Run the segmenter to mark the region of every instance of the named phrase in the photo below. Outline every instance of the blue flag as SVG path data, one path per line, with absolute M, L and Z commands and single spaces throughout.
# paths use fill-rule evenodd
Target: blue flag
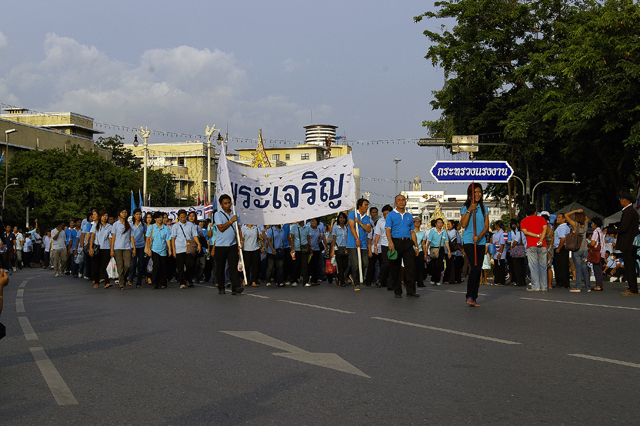
M 132 215 L 134 210 L 136 209 L 136 206 L 134 198 L 133 192 L 131 189 L 131 198 L 130 202 L 131 206 L 130 215 Z
M 139 188 L 139 208 L 142 209 L 143 205 L 143 201 L 140 190 Z

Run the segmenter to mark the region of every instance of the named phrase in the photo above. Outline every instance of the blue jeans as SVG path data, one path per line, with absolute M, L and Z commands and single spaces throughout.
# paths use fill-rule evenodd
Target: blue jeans
M 547 290 L 547 247 L 527 247 L 527 257 L 531 274 L 531 285 L 533 290 Z
M 576 289 L 581 289 L 583 277 L 585 282 L 585 289 L 590 291 L 590 278 L 589 269 L 587 265 L 588 250 L 581 250 L 579 251 L 572 252 L 572 256 L 576 270 Z
M 133 283 L 133 278 L 136 273 L 136 285 L 137 287 L 141 286 L 146 270 L 146 263 L 144 260 L 144 246 L 140 248 L 136 247 L 136 256 L 133 256 L 127 279 L 127 281 Z

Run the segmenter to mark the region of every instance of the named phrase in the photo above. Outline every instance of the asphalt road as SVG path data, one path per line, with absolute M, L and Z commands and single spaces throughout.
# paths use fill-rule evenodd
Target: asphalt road
M 481 286 L 480 308 L 466 307 L 463 284 L 420 289 L 421 299 L 396 299 L 384 289 L 366 288 L 359 292 L 324 283 L 318 287 L 250 288 L 241 296 L 218 295 L 215 288 L 200 286 L 180 291 L 175 283 L 166 290 L 116 288 L 94 290 L 88 281 L 63 276 L 55 279 L 51 271 L 35 270 L 14 273 L 6 290 L 1 321 L 7 326 L 8 336 L 0 342 L 0 425 L 339 425 L 578 424 L 582 425 L 639 424 L 640 408 L 640 341 L 638 334 L 640 298 L 621 297 L 622 283 L 606 283 L 605 291 L 575 294 L 562 289 L 539 294 L 514 287 Z

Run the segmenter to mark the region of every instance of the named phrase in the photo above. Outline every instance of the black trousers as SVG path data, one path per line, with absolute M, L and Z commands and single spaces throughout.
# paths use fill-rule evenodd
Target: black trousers
M 394 293 L 398 295 L 402 295 L 401 268 L 402 262 L 404 262 L 404 281 L 407 294 L 416 294 L 415 275 L 415 252 L 413 242 L 411 239 L 404 239 L 394 238 L 393 240 L 394 248 L 398 254 L 396 259 L 391 262 L 390 272 L 391 282 L 393 283 Z
M 194 269 L 196 260 L 196 256 L 185 253 L 177 253 L 176 255 L 175 262 L 177 270 L 177 276 L 179 284 L 183 285 L 187 285 L 193 278 Z
M 238 247 L 235 245 L 224 247 L 220 246 L 216 246 L 215 252 L 216 270 L 216 280 L 219 288 L 224 288 L 225 284 L 225 266 L 228 261 L 229 265 L 229 275 L 232 286 L 232 291 L 235 291 L 242 286 L 239 278 L 237 265 L 239 260 Z
M 470 265 L 470 269 L 467 284 L 467 292 L 465 297 L 473 299 L 475 301 L 478 296 L 483 261 L 485 250 L 485 245 L 476 244 L 476 256 L 477 262 L 474 261 L 474 244 L 464 244 L 464 250 L 468 257 Z
M 554 265 L 556 281 L 556 287 L 569 288 L 569 251 L 563 246 L 559 251 L 554 253 Z
M 435 284 L 440 282 L 442 277 L 442 272 L 444 268 L 444 260 L 445 252 L 444 247 L 440 247 L 439 254 L 437 258 L 431 258 L 431 283 Z
M 455 271 L 454 273 L 455 265 L 455 256 L 453 256 L 449 257 L 446 253 L 444 259 L 444 261 L 446 266 L 445 270 L 445 274 L 443 279 L 444 283 L 451 283 L 455 281 Z
M 625 265 L 624 272 L 625 277 L 629 285 L 629 290 L 633 293 L 638 293 L 637 277 L 636 266 L 636 253 L 635 249 L 631 250 L 626 250 L 622 251 L 622 257 Z
M 416 282 L 417 286 L 424 286 L 424 264 L 425 266 L 424 254 L 423 252 L 419 252 L 419 253 L 415 258 L 414 267 L 415 265 L 415 272 Z
M 246 274 L 247 274 L 247 278 L 252 284 L 259 282 L 260 266 L 260 249 L 252 251 L 247 251 L 243 250 L 243 254 Z
M 349 259 L 348 254 L 343 255 L 337 254 L 336 253 L 337 273 L 337 281 L 338 285 L 344 286 L 346 284 L 345 279 L 345 275 L 348 267 Z
M 152 275 L 152 282 L 156 288 L 165 287 L 167 286 L 167 264 L 168 256 L 162 256 L 156 252 L 152 252 L 152 260 L 153 264 Z
M 109 282 L 109 278 L 106 269 L 111 258 L 109 249 L 101 249 L 98 253 L 92 257 L 92 261 L 91 265 L 93 280 L 94 283 L 98 283 L 103 280 L 105 284 Z
M 389 272 L 390 266 L 390 261 L 388 257 L 388 246 L 381 246 L 382 251 L 380 255 L 381 264 L 379 276 L 379 281 L 382 287 L 387 287 L 388 283 Z
M 512 281 L 515 281 L 516 285 L 521 286 L 526 286 L 525 273 L 525 258 L 512 258 L 513 268 Z
M 309 252 L 295 251 L 294 269 L 292 281 L 296 282 L 302 277 L 301 284 L 309 283 L 309 270 L 308 266 L 309 260 Z
M 506 259 L 494 259 L 494 283 L 496 284 L 500 284 L 504 285 L 505 283 L 505 279 L 506 271 L 505 273 L 506 263 Z
M 318 284 L 319 267 L 319 263 L 321 252 L 319 251 L 313 251 L 311 258 L 309 261 L 309 282 L 313 284 Z
M 464 256 L 455 256 L 454 265 L 453 278 L 456 283 L 460 283 L 461 281 L 461 277 L 462 271 L 464 264 Z
M 372 251 L 372 256 L 370 257 L 366 273 L 365 280 L 365 285 L 371 285 L 375 278 L 376 263 L 380 263 L 380 269 L 382 269 L 382 265 L 381 263 L 382 259 L 380 254 L 375 254 L 374 255 Z

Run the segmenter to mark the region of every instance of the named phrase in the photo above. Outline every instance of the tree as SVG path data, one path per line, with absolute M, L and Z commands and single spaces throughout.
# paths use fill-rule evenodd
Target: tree
M 36 206 L 31 215 L 31 219 L 38 218 L 42 226 L 51 226 L 55 220 L 66 220 L 79 217 L 84 218 L 91 206 L 114 213 L 120 208 L 130 209 L 130 191 L 142 188 L 142 172 L 116 166 L 92 151 L 85 151 L 75 144 L 65 152 L 58 149 L 39 151 L 29 151 L 19 152 L 11 159 L 10 168 L 12 175 L 17 177 L 21 189 L 11 191 L 7 190 L 7 200 L 8 206 L 5 210 L 5 222 L 13 224 L 24 223 L 25 210 L 21 206 L 23 192 L 28 188 L 35 193 Z M 160 171 L 149 171 L 148 190 L 151 194 L 166 194 L 167 205 L 164 197 L 153 198 L 155 206 L 176 205 L 175 188 L 171 176 Z
M 449 138 L 454 134 L 481 134 L 480 144 L 491 136 L 511 146 L 507 147 L 482 148 L 478 158 L 509 160 L 520 175 L 526 159 L 534 182 L 544 180 L 570 180 L 573 171 L 582 183 L 579 187 L 548 185 L 543 188 L 558 205 L 577 200 L 606 215 L 619 209 L 616 192 L 635 187 L 640 153 L 640 110 L 636 107 L 640 92 L 640 8 L 630 0 L 611 0 L 603 2 L 588 0 L 565 1 L 557 0 L 526 1 L 506 0 L 451 0 L 436 2 L 437 12 L 430 11 L 414 18 L 417 23 L 423 18 L 456 19 L 456 24 L 450 30 L 443 26 L 442 32 L 423 31 L 431 42 L 426 58 L 444 69 L 447 80 L 443 88 L 434 93 L 433 108 L 443 111 L 439 120 L 423 122 L 432 136 Z M 505 184 L 490 188 L 498 197 L 506 194 Z
M 115 136 L 105 137 L 99 137 L 95 144 L 100 147 L 111 151 L 112 155 L 112 161 L 116 166 L 135 171 L 139 171 L 140 167 L 136 162 L 136 158 L 133 152 L 129 149 L 125 148 L 123 142 L 124 138 L 121 136 L 116 134 Z

